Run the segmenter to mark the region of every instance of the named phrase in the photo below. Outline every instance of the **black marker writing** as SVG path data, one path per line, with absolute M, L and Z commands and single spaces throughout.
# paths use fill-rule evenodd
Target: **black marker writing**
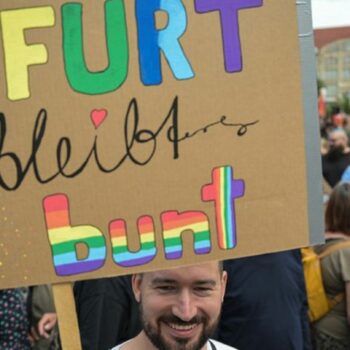
M 7 128 L 5 115 L 0 112 L 0 187 L 8 191 L 14 191 L 18 189 L 24 181 L 31 169 L 38 183 L 46 184 L 52 181 L 59 176 L 69 179 L 74 178 L 80 175 L 91 161 L 94 161 L 98 169 L 103 173 L 111 173 L 115 171 L 127 160 L 138 166 L 145 166 L 150 162 L 156 153 L 158 145 L 158 139 L 162 133 L 172 147 L 172 158 L 177 160 L 180 156 L 179 143 L 191 138 L 201 133 L 206 133 L 209 129 L 219 125 L 227 127 L 235 128 L 237 136 L 244 136 L 250 127 L 258 123 L 258 120 L 247 123 L 229 123 L 224 115 L 217 121 L 209 124 L 192 132 L 186 132 L 183 137 L 179 137 L 178 97 L 175 97 L 166 115 L 162 120 L 160 125 L 153 130 L 139 127 L 140 115 L 137 99 L 133 98 L 128 105 L 123 124 L 123 135 L 124 149 L 121 156 L 116 157 L 113 165 L 107 166 L 102 162 L 99 155 L 98 142 L 98 135 L 95 135 L 91 148 L 79 165 L 69 171 L 67 169 L 72 156 L 72 144 L 71 139 L 65 136 L 60 138 L 56 146 L 56 169 L 52 174 L 44 175 L 40 169 L 37 158 L 45 135 L 48 119 L 48 114 L 45 109 L 41 109 L 36 117 L 32 134 L 32 139 L 30 155 L 27 160 L 23 160 L 14 152 L 4 152 L 4 147 L 7 134 Z M 9 174 L 4 174 L 1 165 L 3 161 L 12 164 L 15 170 L 14 175 L 10 178 Z M 143 152 L 143 159 L 135 154 L 135 147 L 138 146 L 148 145 L 147 152 Z

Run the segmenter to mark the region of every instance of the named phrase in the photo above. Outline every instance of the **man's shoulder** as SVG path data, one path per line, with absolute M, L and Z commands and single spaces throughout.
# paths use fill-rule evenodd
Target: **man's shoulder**
M 238 350 L 230 346 L 224 344 L 218 341 L 210 339 L 210 342 L 215 345 L 215 349 L 220 350 Z M 127 341 L 111 349 L 112 350 L 120 350 L 122 346 L 126 344 L 129 341 Z
M 126 341 L 112 348 L 111 350 L 119 350 L 123 347 L 122 346 L 131 341 L 132 340 L 127 340 L 129 341 Z
M 230 346 L 222 343 L 216 340 L 210 339 L 210 342 L 214 345 L 217 350 L 237 350 L 237 349 Z
M 122 348 L 120 347 L 124 344 L 119 344 L 121 345 L 118 345 L 112 348 L 111 350 L 118 350 Z

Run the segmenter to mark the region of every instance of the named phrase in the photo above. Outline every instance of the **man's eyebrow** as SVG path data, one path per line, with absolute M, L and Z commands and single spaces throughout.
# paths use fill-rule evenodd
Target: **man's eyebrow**
M 176 281 L 172 279 L 164 278 L 154 278 L 151 282 L 152 285 L 165 284 L 176 284 Z
M 173 279 L 165 278 L 161 278 L 157 277 L 159 278 L 155 278 L 151 281 L 151 285 L 168 284 L 177 284 L 177 281 Z M 213 286 L 213 287 L 217 285 L 217 283 L 215 280 L 209 279 L 207 280 L 198 280 L 193 282 L 193 285 L 196 286 L 208 285 Z
M 213 287 L 217 285 L 217 282 L 215 280 L 209 279 L 211 280 L 203 280 L 197 281 L 193 284 L 195 285 L 198 286 L 204 285 L 208 285 L 213 286 Z

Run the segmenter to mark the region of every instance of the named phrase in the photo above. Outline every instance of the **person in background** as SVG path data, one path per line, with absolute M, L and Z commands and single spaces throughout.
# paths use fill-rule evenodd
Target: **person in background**
M 342 175 L 341 180 L 343 182 L 350 182 L 350 164 L 345 170 Z
M 32 350 L 57 350 L 61 349 L 57 323 L 57 317 L 54 304 L 52 290 L 50 285 L 40 285 L 40 286 L 29 287 L 29 292 L 28 303 L 30 323 L 31 324 L 30 331 L 30 337 L 32 344 Z
M 316 350 L 346 350 L 350 349 L 350 247 L 344 247 L 341 249 L 336 250 L 321 260 L 321 269 L 324 286 L 327 296 L 331 298 L 341 295 L 341 301 L 337 304 L 322 318 L 313 324 L 313 335 L 314 345 Z M 325 217 L 326 225 L 326 243 L 316 248 L 317 253 L 320 253 L 332 245 L 350 239 L 350 183 L 340 183 L 334 188 L 327 205 Z
M 340 112 L 335 114 L 332 117 L 332 121 L 333 125 L 334 125 L 338 128 L 343 128 L 345 126 L 346 122 L 346 117 L 345 113 Z
M 76 282 L 74 286 L 74 294 L 82 346 L 83 350 L 105 350 L 110 349 L 115 345 L 123 342 L 136 336 L 141 330 L 141 323 L 139 319 L 139 315 L 138 304 L 135 299 L 132 291 L 131 280 L 131 276 L 120 276 L 118 277 L 92 280 Z
M 132 280 L 133 291 L 140 308 L 140 312 L 143 329 L 137 336 L 113 349 L 114 350 L 218 350 L 228 350 L 234 348 L 210 339 L 216 328 L 219 319 L 222 301 L 224 296 L 227 273 L 223 271 L 221 262 L 211 262 L 187 267 L 182 267 L 166 270 L 133 275 Z
M 27 311 L 27 290 L 23 288 L 17 288 L 11 289 L 0 290 L 0 350 L 28 350 L 31 348 L 28 336 L 29 323 Z
M 310 334 L 307 313 L 307 301 L 301 255 L 299 250 L 294 250 L 283 252 L 273 253 L 225 261 L 224 268 L 229 276 L 219 325 L 217 333 L 217 339 L 225 343 L 243 350 L 311 350 Z
M 323 138 L 321 138 L 320 143 L 320 151 L 322 156 L 326 155 L 328 153 L 329 149 L 329 144 L 327 139 Z
M 350 164 L 350 148 L 348 145 L 348 137 L 346 133 L 343 129 L 339 128 L 330 132 L 329 137 L 329 149 L 328 153 L 322 156 L 322 167 L 323 175 L 325 179 L 332 188 L 340 181 L 343 174 L 345 170 Z

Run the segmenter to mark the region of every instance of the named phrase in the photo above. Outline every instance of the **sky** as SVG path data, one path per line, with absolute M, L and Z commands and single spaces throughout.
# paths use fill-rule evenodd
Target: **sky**
M 312 8 L 313 27 L 316 28 L 338 27 L 343 26 L 350 26 L 350 0 L 311 0 Z

